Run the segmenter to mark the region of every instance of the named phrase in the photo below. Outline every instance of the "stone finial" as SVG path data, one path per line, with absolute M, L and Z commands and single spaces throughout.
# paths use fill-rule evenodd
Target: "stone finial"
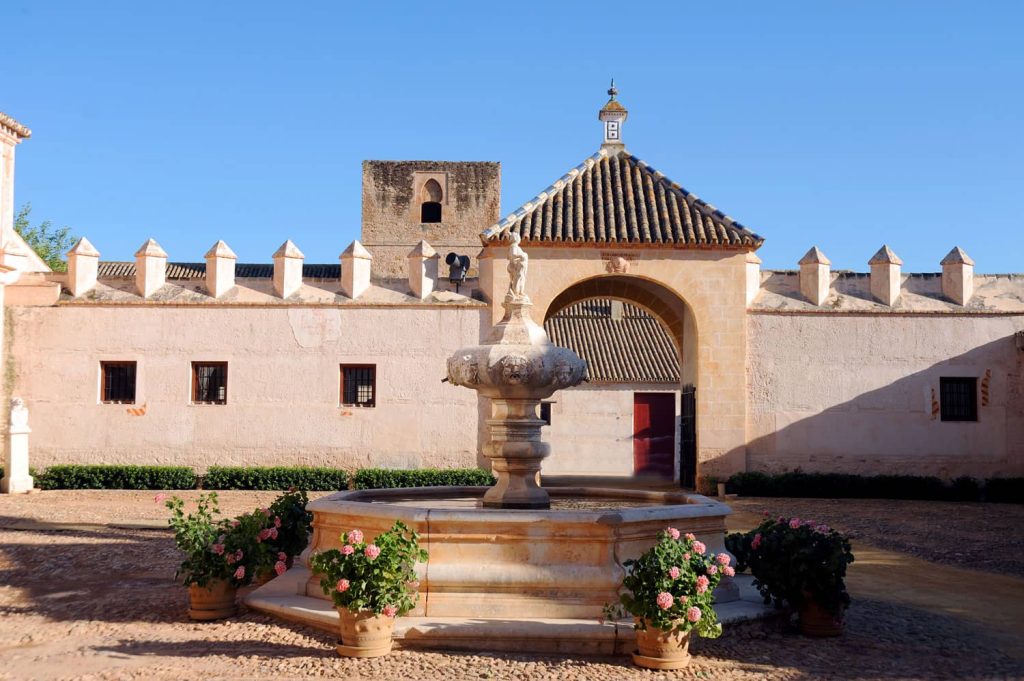
M 86 238 L 82 236 L 66 254 L 68 267 L 67 287 L 72 296 L 79 297 L 94 289 L 97 281 L 98 271 L 98 264 L 100 253 Z
M 166 284 L 166 274 L 167 254 L 152 237 L 144 243 L 135 254 L 136 260 L 136 266 L 135 283 L 138 294 L 145 298 L 149 298 L 154 293 Z
M 342 293 L 349 298 L 356 299 L 369 288 L 370 282 L 372 256 L 359 241 L 355 239 L 339 257 L 341 266 L 341 285 Z
M 901 272 L 902 261 L 892 250 L 889 246 L 883 245 L 875 255 L 869 260 L 870 272 L 870 287 L 872 295 L 877 301 L 889 306 L 894 305 L 899 297 L 902 283 Z
M 425 240 L 421 240 L 408 255 L 408 275 L 410 288 L 414 296 L 422 300 L 428 297 L 433 290 L 438 277 L 439 257 L 434 248 L 429 245 Z
M 205 255 L 206 267 L 205 282 L 209 295 L 215 298 L 219 298 L 235 286 L 235 267 L 237 256 L 223 240 L 218 240 Z
M 831 284 L 831 262 L 817 246 L 813 246 L 798 263 L 800 268 L 799 285 L 801 294 L 811 303 L 816 306 L 822 306 L 829 295 Z
M 967 304 L 973 295 L 974 289 L 973 281 L 974 261 L 959 247 L 955 247 L 941 260 L 942 272 L 942 294 L 955 303 L 962 306 Z
M 623 147 L 621 131 L 622 125 L 628 117 L 628 111 L 616 98 L 618 91 L 614 84 L 613 78 L 608 93 L 610 100 L 599 110 L 599 120 L 604 123 L 604 138 L 602 147 L 617 149 Z
M 304 255 L 291 240 L 286 240 L 273 255 L 273 284 L 275 293 L 282 298 L 287 298 L 301 289 L 303 271 Z
M 749 306 L 754 300 L 759 292 L 761 284 L 761 277 L 760 266 L 762 262 L 760 258 L 753 252 L 746 253 L 745 265 L 746 285 L 745 289 L 746 295 L 746 304 Z

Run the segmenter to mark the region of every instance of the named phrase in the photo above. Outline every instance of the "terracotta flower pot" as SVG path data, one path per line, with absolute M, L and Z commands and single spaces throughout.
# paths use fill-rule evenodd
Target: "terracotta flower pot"
M 819 604 L 810 594 L 805 594 L 804 605 L 798 610 L 799 624 L 799 629 L 802 634 L 813 637 L 832 637 L 841 635 L 844 628 L 844 623 L 841 612 L 839 616 L 833 615 Z
M 657 629 L 648 621 L 646 630 L 635 629 L 638 652 L 633 653 L 633 661 L 639 666 L 650 669 L 661 670 L 679 669 L 688 666 L 691 658 L 688 650 L 690 639 L 689 632 L 683 632 L 677 629 L 668 631 Z
M 354 613 L 345 608 L 339 607 L 340 623 L 342 644 L 336 647 L 340 655 L 352 657 L 378 657 L 388 654 L 392 649 L 395 618 L 376 614 L 371 611 L 365 610 Z
M 199 621 L 205 621 L 226 618 L 235 615 L 237 611 L 236 600 L 236 587 L 232 586 L 228 580 L 212 580 L 204 587 L 193 584 L 189 586 L 190 606 L 188 613 L 191 619 Z

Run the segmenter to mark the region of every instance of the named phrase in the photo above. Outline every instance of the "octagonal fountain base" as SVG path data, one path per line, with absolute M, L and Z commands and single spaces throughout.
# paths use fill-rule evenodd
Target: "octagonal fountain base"
M 404 645 L 447 649 L 619 654 L 633 650 L 632 621 L 600 623 L 605 604 L 617 602 L 626 559 L 635 558 L 655 543 L 657 534 L 669 525 L 697 535 L 714 552 L 724 551 L 725 517 L 731 512 L 728 506 L 703 496 L 676 492 L 582 488 L 548 488 L 553 503 L 550 510 L 507 510 L 483 508 L 480 500 L 487 488 L 451 487 L 340 492 L 310 503 L 314 531 L 309 548 L 291 570 L 248 595 L 247 606 L 291 621 L 338 632 L 338 616 L 307 566 L 310 553 L 339 547 L 341 533 L 358 527 L 370 538 L 400 520 L 421 534 L 421 545 L 431 554 L 428 563 L 420 565 L 421 597 L 417 608 L 396 622 L 396 638 Z M 764 616 L 768 612 L 750 583 L 740 576 L 723 582 L 716 593 L 716 610 L 724 623 Z

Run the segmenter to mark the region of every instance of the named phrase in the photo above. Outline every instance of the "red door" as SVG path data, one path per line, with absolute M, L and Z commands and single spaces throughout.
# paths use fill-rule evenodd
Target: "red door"
M 655 475 L 669 479 L 674 476 L 675 395 L 671 393 L 634 393 L 634 429 L 633 440 L 634 462 L 634 475 Z

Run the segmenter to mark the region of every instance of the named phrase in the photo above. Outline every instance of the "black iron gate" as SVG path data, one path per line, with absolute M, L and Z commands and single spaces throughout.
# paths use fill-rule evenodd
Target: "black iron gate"
M 682 387 L 681 396 L 680 423 L 680 449 L 679 453 L 680 461 L 680 487 L 692 489 L 696 487 L 696 388 L 691 383 Z

